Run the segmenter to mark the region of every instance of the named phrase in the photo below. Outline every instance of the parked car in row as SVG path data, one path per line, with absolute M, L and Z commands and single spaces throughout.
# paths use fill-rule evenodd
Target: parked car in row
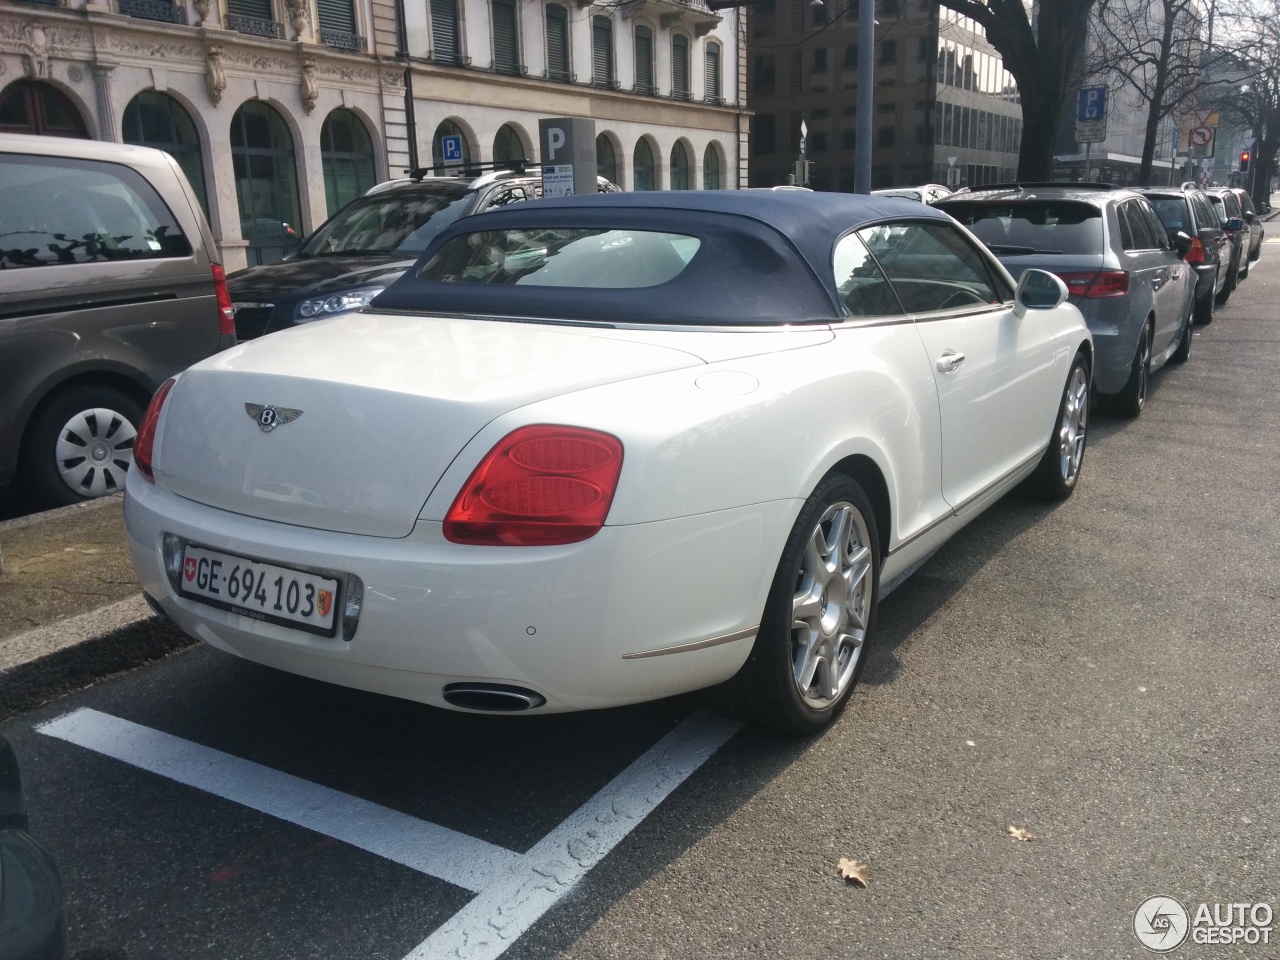
M 416 264 L 363 311 L 266 336 L 196 365 L 161 387 L 147 412 L 127 485 L 126 538 L 144 592 L 185 631 L 224 651 L 305 676 L 466 711 L 542 713 L 622 705 L 704 688 L 750 720 L 785 730 L 812 731 L 828 723 L 848 699 L 874 636 L 879 585 L 904 575 L 971 519 L 1024 479 L 1055 500 L 1075 490 L 1085 452 L 1094 343 L 1062 280 L 1034 268 L 1016 282 L 991 254 L 938 209 L 900 199 L 767 190 L 667 192 L 550 199 L 458 219 L 431 239 Z
M 1184 259 L 1196 273 L 1193 316 L 1197 324 L 1212 322 L 1216 301 L 1230 294 L 1223 294 L 1231 267 L 1232 245 L 1211 198 L 1193 184 L 1185 184 L 1181 187 L 1142 188 L 1142 193 L 1147 197 L 1171 238 L 1175 238 L 1180 231 L 1190 237 L 1191 245 Z
M 348 313 L 367 305 L 409 267 L 437 234 L 460 217 L 541 197 L 541 177 L 537 172 L 501 170 L 475 177 L 427 176 L 420 170 L 412 177 L 380 183 L 338 211 L 282 260 L 236 272 L 227 278 L 235 312 L 236 334 L 241 341 L 318 319 Z M 599 177 L 600 192 L 616 192 L 621 188 Z
M 160 150 L 85 140 L 0 134 L 0 425 L 0 488 L 17 480 L 36 503 L 53 507 L 122 490 L 141 416 L 155 388 L 169 376 L 235 342 L 231 305 L 214 241 L 192 188 L 174 159 Z
M 1225 304 L 1238 285 L 1248 274 L 1248 252 L 1251 246 L 1250 225 L 1245 219 L 1239 199 L 1229 188 L 1211 190 L 1208 194 L 1218 213 L 1222 227 L 1231 244 L 1230 262 L 1227 281 L 1218 299 L 1219 306 Z
M 1192 312 L 1196 275 L 1183 258 L 1192 246 L 1191 238 L 1181 233 L 1172 241 L 1146 197 L 1136 191 L 1095 184 L 1028 183 L 977 188 L 962 196 L 941 201 L 934 205 L 957 219 L 983 241 L 1015 278 L 1031 267 L 1051 271 L 1066 283 L 1073 303 L 1083 312 L 1097 349 L 1092 381 L 1099 398 L 1121 416 L 1137 417 L 1145 406 L 1150 373 L 1168 361 L 1181 362 L 1188 358 L 1192 340 Z

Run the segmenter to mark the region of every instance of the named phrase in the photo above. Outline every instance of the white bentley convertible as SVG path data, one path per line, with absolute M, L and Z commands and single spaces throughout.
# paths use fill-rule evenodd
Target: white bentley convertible
M 879 585 L 903 574 L 1014 485 L 1029 478 L 1051 497 L 1066 498 L 1077 483 L 1085 448 L 1092 340 L 1056 276 L 1029 270 L 1017 290 L 1001 265 L 948 216 L 912 201 L 793 192 L 689 192 L 547 199 L 465 219 L 442 233 L 407 274 L 360 314 L 308 324 L 216 355 L 161 387 L 143 420 L 127 485 L 127 537 L 146 595 L 186 631 L 220 650 L 310 677 L 462 710 L 543 712 L 608 707 L 715 686 L 719 700 L 759 723 L 799 731 L 820 728 L 848 699 L 873 639 Z

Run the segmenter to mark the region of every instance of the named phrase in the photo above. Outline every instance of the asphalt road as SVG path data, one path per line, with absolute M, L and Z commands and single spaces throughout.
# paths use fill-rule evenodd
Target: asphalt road
M 504 958 L 933 958 L 1146 957 L 1132 929 L 1139 902 L 1163 894 L 1187 904 L 1263 903 L 1280 912 L 1280 705 L 1280 310 L 1280 245 L 1265 245 L 1262 259 L 1211 326 L 1198 328 L 1189 364 L 1156 374 L 1148 408 L 1135 423 L 1094 417 L 1081 487 L 1068 503 L 1052 508 L 1013 494 L 975 521 L 884 603 L 864 682 L 837 724 L 807 741 L 742 729 L 699 766 L 507 949 Z M 198 648 L 17 717 L 3 727 L 23 762 L 35 834 L 60 863 L 67 889 L 73 949 L 84 960 L 405 957 L 474 902 L 467 889 L 289 821 L 291 798 L 272 816 L 68 741 L 35 728 L 84 707 L 259 765 L 257 777 L 281 772 L 524 855 L 699 707 L 696 697 L 589 715 L 518 719 L 466 717 L 293 678 Z M 1174 956 L 1280 958 L 1280 934 L 1268 945 L 1182 945 Z M 859 889 L 836 875 L 842 856 L 868 863 L 871 885 Z M 513 900 L 492 913 L 495 930 L 525 908 Z M 1008 826 L 1028 828 L 1034 841 L 1011 841 Z M 199 779 L 207 765 L 202 753 L 190 765 Z M 124 734 L 121 749 L 144 749 Z

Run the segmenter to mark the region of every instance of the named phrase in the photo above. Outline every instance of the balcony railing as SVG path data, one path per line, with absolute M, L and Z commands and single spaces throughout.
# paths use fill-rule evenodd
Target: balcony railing
M 367 40 L 362 36 L 345 31 L 326 28 L 320 28 L 320 43 L 336 49 L 354 52 L 365 52 L 367 48 Z
M 188 22 L 185 9 L 176 5 L 168 0 L 119 0 L 119 12 L 130 17 L 141 19 L 179 24 L 184 24 Z
M 284 29 L 281 23 L 238 14 L 229 14 L 227 20 L 228 27 L 237 32 L 255 36 L 278 39 L 284 39 Z

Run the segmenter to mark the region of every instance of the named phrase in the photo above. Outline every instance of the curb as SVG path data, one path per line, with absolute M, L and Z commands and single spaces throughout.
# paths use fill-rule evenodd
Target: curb
M 123 500 L 123 493 L 118 493 L 72 505 L 34 513 L 8 520 L 0 521 L 0 535 L 16 530 L 44 523 L 71 517 L 98 510 Z

